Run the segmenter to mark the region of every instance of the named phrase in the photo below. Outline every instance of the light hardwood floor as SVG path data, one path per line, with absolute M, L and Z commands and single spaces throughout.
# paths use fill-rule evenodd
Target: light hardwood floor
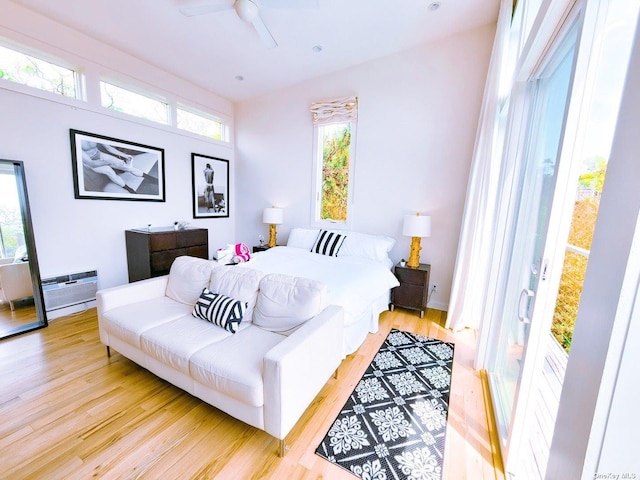
M 352 475 L 315 454 L 315 449 L 391 328 L 399 328 L 455 343 L 455 351 L 443 478 L 454 480 L 502 479 L 500 470 L 494 467 L 480 374 L 472 369 L 475 339 L 471 331 L 455 334 L 443 328 L 446 313 L 429 309 L 424 319 L 400 309 L 382 314 L 379 333 L 369 335 L 362 347 L 342 363 L 337 379 L 331 378 L 286 439 L 290 449 L 284 458 L 277 457 L 277 441 L 265 433 L 236 420 L 160 379 L 115 352 L 110 359 L 98 337 L 95 308 L 79 315 L 56 319 L 46 328 L 0 342 L 0 478 L 21 479 L 155 478 L 170 479 L 355 479 Z

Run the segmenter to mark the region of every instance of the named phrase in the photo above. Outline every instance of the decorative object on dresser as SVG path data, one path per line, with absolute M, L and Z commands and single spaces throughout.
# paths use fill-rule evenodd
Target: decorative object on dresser
M 268 247 L 276 247 L 276 225 L 283 223 L 283 210 L 280 208 L 274 207 L 264 209 L 263 214 L 263 223 L 269 224 L 269 240 L 267 244 Z
M 199 228 L 176 230 L 171 226 L 163 227 L 133 229 L 125 231 L 129 280 L 131 282 L 168 274 L 175 257 L 186 255 L 201 258 L 208 259 L 208 230 Z
M 193 218 L 208 218 L 229 217 L 229 161 L 214 157 L 192 153 L 192 188 Z
M 75 199 L 109 199 L 165 202 L 164 149 L 149 146 L 71 129 L 70 136 L 72 156 Z
M 429 237 L 431 233 L 431 216 L 422 216 L 418 213 L 415 215 L 406 215 L 404 219 L 402 235 L 412 237 L 410 255 L 406 265 L 411 268 L 417 268 L 420 261 L 420 249 L 421 251 L 420 241 L 421 237 Z
M 419 311 L 422 319 L 427 308 L 430 268 L 430 264 L 419 264 L 417 268 L 413 268 L 397 264 L 394 269 L 396 276 L 401 285 L 392 290 L 391 301 L 391 311 L 396 306 Z

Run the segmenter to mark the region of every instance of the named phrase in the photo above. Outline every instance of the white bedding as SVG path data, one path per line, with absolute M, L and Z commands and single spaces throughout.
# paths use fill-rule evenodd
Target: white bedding
M 279 273 L 314 279 L 324 282 L 328 287 L 328 303 L 342 306 L 345 310 L 345 325 L 349 326 L 364 316 L 375 302 L 379 302 L 380 297 L 389 294 L 390 289 L 399 285 L 398 281 L 385 264 L 367 258 L 346 256 L 342 257 L 333 257 L 314 253 L 302 248 L 279 246 L 253 254 L 250 261 L 239 265 L 260 270 L 266 273 Z

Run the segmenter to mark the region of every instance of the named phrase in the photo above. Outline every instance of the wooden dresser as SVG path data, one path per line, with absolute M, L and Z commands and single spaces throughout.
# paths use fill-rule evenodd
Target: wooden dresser
M 133 229 L 125 231 L 129 282 L 155 277 L 168 274 L 174 259 L 179 256 L 186 255 L 208 259 L 208 229 L 194 229 L 176 230 L 172 227 L 157 227 L 149 229 Z

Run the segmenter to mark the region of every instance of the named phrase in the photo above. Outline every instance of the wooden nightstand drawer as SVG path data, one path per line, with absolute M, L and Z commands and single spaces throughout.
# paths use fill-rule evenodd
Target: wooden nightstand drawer
M 425 278 L 427 274 L 424 270 L 413 269 L 406 267 L 396 267 L 395 272 L 398 279 L 402 283 L 411 283 L 419 285 L 423 285 L 425 282 Z

